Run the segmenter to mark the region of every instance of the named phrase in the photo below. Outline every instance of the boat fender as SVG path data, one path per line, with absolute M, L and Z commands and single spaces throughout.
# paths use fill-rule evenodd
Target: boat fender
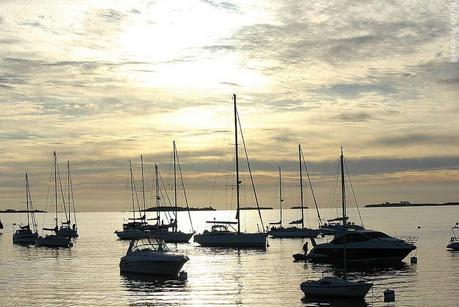
M 312 237 L 310 237 L 311 242 L 313 247 L 316 247 L 317 244 L 314 238 Z
M 410 259 L 411 264 L 416 264 L 417 262 L 417 257 L 416 256 L 412 256 Z
M 386 289 L 384 292 L 384 302 L 395 302 L 395 291 L 392 289 Z
M 179 274 L 179 280 L 182 281 L 186 281 L 188 277 L 188 273 L 185 271 L 180 271 Z

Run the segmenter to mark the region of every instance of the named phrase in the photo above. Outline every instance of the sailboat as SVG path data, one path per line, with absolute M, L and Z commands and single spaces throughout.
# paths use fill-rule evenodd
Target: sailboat
M 288 223 L 291 225 L 297 225 L 301 224 L 301 228 L 294 226 L 284 228 L 283 226 L 277 227 L 273 226 L 268 233 L 274 238 L 302 238 L 317 237 L 321 232 L 317 229 L 313 229 L 305 227 L 304 218 L 304 204 L 303 181 L 303 165 L 301 145 L 298 145 L 299 169 L 300 193 L 301 219 Z M 319 225 L 321 222 L 320 214 L 318 210 L 317 204 L 315 203 L 319 219 Z M 311 183 L 308 175 L 309 183 L 311 186 L 311 190 L 315 201 L 315 198 Z
M 348 280 L 346 274 L 346 226 L 345 222 L 346 210 L 345 185 L 344 180 L 343 157 L 342 148 L 341 151 L 341 177 L 342 199 L 342 210 L 344 237 L 342 259 L 344 266 L 343 277 L 333 276 L 326 276 L 318 280 L 308 280 L 300 284 L 300 288 L 306 296 L 342 297 L 360 299 L 364 298 L 373 285 L 373 283 L 371 283 L 360 281 L 357 282 Z
M 53 247 L 72 247 L 71 238 L 62 236 L 58 234 L 58 199 L 59 195 L 58 190 L 58 180 L 59 182 L 59 186 L 61 193 L 62 199 L 64 199 L 60 177 L 58 170 L 57 155 L 55 151 L 53 153 L 53 169 L 54 177 L 53 183 L 54 189 L 55 211 L 55 228 L 43 228 L 43 230 L 53 232 L 55 233 L 44 236 L 40 236 L 36 239 L 36 243 L 38 246 Z M 65 203 L 64 206 L 65 209 Z
M 31 196 L 28 175 L 26 172 L 25 177 L 25 185 L 26 205 L 27 225 L 19 225 L 19 229 L 17 229 L 13 235 L 13 243 L 18 244 L 35 244 L 35 240 L 38 238 L 37 225 L 34 212 L 33 207 Z
M 72 180 L 70 172 L 70 163 L 71 162 L 67 161 L 67 193 L 68 199 L 67 203 L 68 207 L 65 211 L 66 221 L 60 223 L 62 224 L 58 231 L 58 235 L 66 237 L 75 238 L 79 237 L 78 232 L 76 217 L 75 205 L 73 191 L 73 187 Z M 71 222 L 71 216 L 73 210 L 73 217 L 74 223 Z
M 236 180 L 235 184 L 236 188 L 236 203 L 237 207 L 236 212 L 236 222 L 232 221 L 206 221 L 213 224 L 210 231 L 206 230 L 202 233 L 194 236 L 194 241 L 200 245 L 206 247 L 223 247 L 246 248 L 266 248 L 267 235 L 265 232 L 257 233 L 252 233 L 242 232 L 240 228 L 240 186 L 241 182 L 239 176 L 239 163 L 238 140 L 238 128 L 241 128 L 238 118 L 236 98 L 236 94 L 233 94 L 235 139 L 235 164 Z M 245 148 L 244 138 L 242 134 L 242 140 Z M 249 163 L 248 165 L 249 172 L 251 173 Z M 258 210 L 260 218 L 261 220 L 261 214 Z M 237 225 L 236 229 L 233 225 Z M 262 228 L 264 231 L 264 226 Z
M 147 223 L 147 219 L 144 210 L 143 212 L 143 216 L 141 211 L 138 197 L 134 178 L 131 161 L 129 161 L 130 181 L 131 194 L 132 210 L 133 217 L 128 218 L 128 222 L 123 224 L 123 229 L 115 232 L 119 239 L 124 240 L 133 240 L 149 238 L 155 236 L 155 233 L 147 229 L 146 230 Z M 141 155 L 142 173 L 143 175 L 143 158 Z M 136 212 L 138 212 L 138 217 L 136 216 Z M 137 205 L 137 210 L 136 207 L 136 203 Z M 145 201 L 145 195 L 144 198 Z
M 342 224 L 336 232 L 332 241 L 325 243 L 318 244 L 311 238 L 313 248 L 307 256 L 309 260 L 314 262 L 339 263 L 343 260 L 343 254 L 346 254 L 346 261 L 356 263 L 372 263 L 376 264 L 397 263 L 401 262 L 410 252 L 417 248 L 413 243 L 418 239 L 414 237 L 404 240 L 392 237 L 382 232 L 378 231 L 363 229 L 355 229 L 346 222 L 345 188 L 344 179 L 344 158 L 342 150 L 340 160 L 341 168 L 342 202 L 343 212 L 341 220 Z
M 156 196 L 157 214 L 156 221 L 157 219 L 157 225 L 149 226 L 148 229 L 157 232 L 158 236 L 163 239 L 167 243 L 188 243 L 195 231 L 189 232 L 184 232 L 178 229 L 178 206 L 177 183 L 177 165 L 179 172 L 184 194 L 186 205 L 189 210 L 188 202 L 182 175 L 181 168 L 179 161 L 178 153 L 175 141 L 173 141 L 173 156 L 174 200 L 174 218 L 172 222 L 167 225 L 160 225 L 160 218 L 159 207 L 161 198 L 159 184 L 159 176 L 158 167 L 155 163 Z M 188 214 L 190 220 L 190 224 L 192 228 L 191 214 L 188 209 Z

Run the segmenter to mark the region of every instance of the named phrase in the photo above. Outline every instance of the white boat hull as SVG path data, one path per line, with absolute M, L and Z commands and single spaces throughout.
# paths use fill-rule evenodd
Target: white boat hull
M 309 280 L 302 283 L 300 287 L 303 292 L 305 296 L 328 297 L 355 298 L 359 298 L 363 299 L 371 288 L 373 284 L 364 282 L 353 282 L 337 278 L 332 280 L 332 282 L 328 282 L 324 281 L 328 278 L 323 278 L 322 280 L 316 281 Z
M 266 248 L 266 242 L 267 234 L 263 233 L 242 233 L 230 232 L 222 233 L 204 232 L 204 233 L 195 235 L 193 241 L 204 247 L 220 247 L 243 248 Z
M 167 243 L 188 243 L 191 238 L 193 235 L 193 233 L 185 233 L 180 231 L 178 232 L 174 232 L 170 231 L 164 232 L 160 231 L 157 235 Z
M 38 237 L 35 242 L 37 246 L 50 247 L 65 247 L 67 248 L 73 246 L 73 245 L 70 238 L 63 237 L 54 235 L 50 235 L 48 236 L 42 237 Z
M 167 257 L 158 257 L 158 259 L 151 259 L 147 257 L 136 257 L 125 256 L 121 258 L 120 263 L 120 269 L 121 273 L 136 274 L 146 275 L 163 276 L 177 276 L 185 263 L 188 261 L 188 257 L 180 255 L 176 255 L 174 256 L 170 255 Z
M 316 229 L 302 228 L 284 228 L 282 229 L 273 229 L 269 231 L 269 234 L 274 238 L 307 238 L 316 237 L 320 234 L 320 230 Z

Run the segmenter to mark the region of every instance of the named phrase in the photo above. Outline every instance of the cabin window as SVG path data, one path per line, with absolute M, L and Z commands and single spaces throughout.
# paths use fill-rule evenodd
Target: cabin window
M 358 242 L 367 241 L 368 239 L 367 237 L 361 234 L 357 233 L 349 233 L 344 236 L 339 237 L 333 240 L 331 243 L 336 244 L 340 244 Z M 345 241 L 344 239 L 345 237 Z

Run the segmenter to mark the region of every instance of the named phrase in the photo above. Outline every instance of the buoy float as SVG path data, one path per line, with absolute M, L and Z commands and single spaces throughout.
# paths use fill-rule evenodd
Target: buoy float
M 416 264 L 417 262 L 417 257 L 415 256 L 413 256 L 410 258 L 411 264 Z
M 392 289 L 386 289 L 384 292 L 384 302 L 394 302 L 395 300 L 395 291 Z
M 186 281 L 188 276 L 187 272 L 185 271 L 180 271 L 179 274 L 179 280 L 182 281 Z

